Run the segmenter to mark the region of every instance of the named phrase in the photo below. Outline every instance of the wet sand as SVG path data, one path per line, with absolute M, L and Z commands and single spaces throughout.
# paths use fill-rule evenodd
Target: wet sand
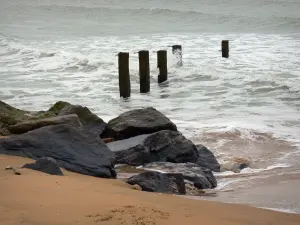
M 277 212 L 243 205 L 233 204 L 229 204 L 181 198 L 177 196 L 154 193 L 150 193 L 134 190 L 127 184 L 119 180 L 113 180 L 91 177 L 64 171 L 66 176 L 62 177 L 48 175 L 40 172 L 25 169 L 21 169 L 22 175 L 14 175 L 12 171 L 3 169 L 7 166 L 20 166 L 32 160 L 16 157 L 0 155 L 0 224 L 9 225 L 18 225 L 22 224 L 29 225 L 54 225 L 95 224 L 116 225 L 120 224 L 127 225 L 153 225 L 158 224 L 167 225 L 198 224 L 201 220 L 201 224 L 244 225 L 263 225 L 268 224 L 277 225 L 295 225 L 300 223 L 300 215 Z
M 300 173 L 286 173 L 288 174 L 276 175 L 270 175 L 267 177 L 262 177 L 252 178 L 254 177 L 246 177 L 240 181 L 241 185 L 237 183 L 230 184 L 233 186 L 241 186 L 235 189 L 224 191 L 213 190 L 209 190 L 207 196 L 198 197 L 194 196 L 187 196 L 188 198 L 198 200 L 205 200 L 221 202 L 245 204 L 257 207 L 267 208 L 273 210 L 300 214 L 300 197 L 299 193 L 300 185 Z M 248 182 L 245 186 L 249 185 L 250 187 L 242 188 L 242 184 Z

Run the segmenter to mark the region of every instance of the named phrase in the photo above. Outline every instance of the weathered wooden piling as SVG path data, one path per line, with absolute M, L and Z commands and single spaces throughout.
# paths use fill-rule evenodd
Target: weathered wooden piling
M 150 91 L 150 74 L 149 57 L 149 51 L 143 50 L 141 51 L 139 51 L 139 68 L 140 86 L 140 93 L 146 93 Z
M 180 45 L 173 45 L 172 48 L 172 53 L 175 54 L 177 54 L 175 53 L 179 51 L 182 52 L 182 46 Z
M 182 66 L 183 65 L 182 58 L 182 46 L 180 45 L 173 45 L 172 48 L 172 52 L 175 56 L 176 54 L 176 56 L 178 60 L 177 64 L 178 66 Z
M 222 48 L 222 57 L 227 58 L 229 58 L 229 41 L 227 40 L 222 40 L 221 46 Z
M 118 55 L 119 74 L 119 85 L 120 97 L 126 98 L 130 97 L 131 92 L 131 88 L 129 70 L 129 53 L 127 52 L 120 52 Z
M 159 68 L 158 83 L 161 83 L 167 81 L 168 77 L 167 60 L 167 51 L 165 50 L 160 50 L 158 51 L 157 52 L 157 67 Z

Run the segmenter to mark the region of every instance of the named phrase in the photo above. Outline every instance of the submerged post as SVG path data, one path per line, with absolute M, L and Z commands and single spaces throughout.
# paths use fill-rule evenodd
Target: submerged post
M 144 51 L 139 51 L 139 68 L 140 86 L 140 93 L 146 93 L 150 91 L 150 75 L 149 58 L 149 51 L 143 50 Z
M 227 40 L 222 40 L 221 46 L 222 48 L 222 57 L 227 58 L 229 58 L 229 41 Z
M 182 66 L 183 65 L 182 58 L 182 46 L 180 45 L 173 45 L 172 48 L 172 52 L 175 56 L 176 54 L 176 56 L 178 60 L 177 64 L 178 66 Z
M 157 52 L 157 67 L 159 68 L 158 83 L 161 83 L 167 81 L 168 77 L 167 62 L 167 51 L 165 50 L 160 50 L 158 51 Z
M 119 74 L 119 85 L 120 97 L 126 98 L 130 97 L 131 91 L 130 79 L 129 72 L 129 53 L 127 52 L 120 52 L 118 55 Z

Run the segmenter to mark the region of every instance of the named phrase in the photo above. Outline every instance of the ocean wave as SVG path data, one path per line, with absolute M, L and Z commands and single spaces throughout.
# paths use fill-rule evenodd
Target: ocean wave
M 247 30 L 254 28 L 255 29 L 260 29 L 269 28 L 274 31 L 287 29 L 296 31 L 299 25 L 299 18 L 292 15 L 286 14 L 282 15 L 274 13 L 265 13 L 260 15 L 252 14 L 254 13 L 243 14 L 238 11 L 233 10 L 229 12 L 228 11 L 212 10 L 203 10 L 203 8 L 191 7 L 178 7 L 166 8 L 162 6 L 160 7 L 138 7 L 126 5 L 120 6 L 116 5 L 74 4 L 56 4 L 54 3 L 46 5 L 40 3 L 33 7 L 39 11 L 43 11 L 45 15 L 50 13 L 71 15 L 80 13 L 85 18 L 89 19 L 95 17 L 103 16 L 105 18 L 112 18 L 114 19 L 122 17 L 126 19 L 130 17 L 137 18 L 141 16 L 146 18 L 149 17 L 157 16 L 164 20 L 171 21 L 175 20 L 186 23 L 204 23 L 203 25 L 207 24 L 213 26 L 217 24 L 220 25 L 228 25 L 236 30 L 245 30 L 245 25 Z M 32 10 L 32 7 L 26 6 L 30 8 L 27 10 Z
M 292 166 L 288 164 L 278 163 L 279 164 L 272 165 L 265 168 L 246 168 L 242 169 L 239 173 L 236 173 L 232 171 L 216 172 L 214 172 L 214 175 L 218 178 L 227 178 L 238 177 L 242 177 L 245 175 L 249 175 L 256 174 L 262 172 L 274 170 L 276 169 L 287 168 L 291 167 Z
M 97 57 L 93 55 L 86 55 L 82 53 L 69 51 L 65 51 L 58 48 L 53 47 L 45 50 L 45 46 L 32 46 L 27 43 L 23 43 L 20 41 L 13 40 L 1 35 L 0 38 L 2 46 L 5 46 L 0 53 L 1 56 L 3 56 L 3 63 L 7 62 L 8 66 L 6 69 L 5 65 L 1 70 L 3 72 L 7 72 L 11 71 L 11 63 L 16 61 L 23 62 L 21 67 L 20 63 L 17 71 L 32 72 L 44 71 L 63 72 L 73 71 L 74 72 L 89 72 L 97 70 L 100 67 L 105 67 L 105 65 L 111 65 L 111 62 L 104 59 L 98 60 L 96 59 Z

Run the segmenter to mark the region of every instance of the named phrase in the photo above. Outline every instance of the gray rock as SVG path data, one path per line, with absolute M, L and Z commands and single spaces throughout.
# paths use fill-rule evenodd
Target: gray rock
M 7 126 L 15 124 L 18 122 L 22 121 L 23 118 L 26 118 L 25 114 L 28 112 L 21 110 L 20 110 L 11 106 L 0 100 L 0 122 L 1 128 L 7 128 Z
M 126 164 L 136 166 L 142 165 L 146 163 L 161 161 L 166 162 L 182 163 L 183 162 L 196 162 L 198 158 L 198 152 L 195 146 L 191 141 L 187 139 L 177 131 L 164 130 L 148 135 L 142 135 L 134 137 L 129 139 L 108 143 L 107 146 L 115 153 L 116 157 L 116 162 L 119 164 Z
M 252 162 L 248 159 L 240 157 L 234 157 L 230 159 L 228 161 L 223 164 L 222 163 L 221 169 L 222 173 L 224 171 L 232 171 L 236 173 L 240 173 L 242 169 L 244 169 L 250 167 L 251 163 Z
M 5 136 L 10 135 L 10 132 L 5 128 L 1 128 L 0 126 L 0 136 Z
M 63 173 L 57 164 L 55 159 L 48 157 L 43 157 L 37 160 L 35 161 L 37 162 L 25 164 L 22 168 L 24 168 L 36 170 L 52 175 L 58 175 L 63 176 Z
M 100 137 L 107 138 L 113 138 L 116 140 L 128 139 L 128 138 L 144 134 L 148 134 L 156 132 L 162 130 L 166 130 L 177 131 L 177 128 L 175 124 L 171 122 L 168 118 L 154 108 L 150 107 L 150 108 L 139 109 L 126 112 L 122 114 L 116 118 L 109 121 L 104 131 Z
M 0 154 L 4 154 L 38 159 L 42 157 L 50 157 L 56 160 L 59 167 L 75 172 L 92 176 L 108 178 L 116 178 L 116 173 L 114 169 L 114 164 L 115 160 L 113 152 L 109 150 L 105 143 L 103 143 L 101 139 L 93 134 L 79 128 L 64 124 L 60 125 L 55 125 L 43 127 L 20 135 L 12 136 L 10 138 L 0 139 Z
M 14 125 L 9 126 L 8 129 L 12 134 L 22 134 L 27 132 L 33 130 L 43 127 L 53 125 L 63 124 L 67 124 L 71 125 L 75 127 L 79 127 L 82 126 L 76 114 L 70 114 L 72 115 L 59 116 L 47 118 L 40 119 L 36 120 L 28 121 L 21 122 Z
M 100 118 L 95 114 L 90 111 L 87 107 L 84 107 L 80 105 L 73 105 L 69 104 L 60 110 L 59 115 L 63 115 L 76 114 L 84 127 L 84 129 L 85 129 L 98 135 L 100 135 L 103 131 L 105 129 L 106 123 Z
M 80 105 L 67 105 L 62 109 L 60 110 L 59 115 L 65 115 L 76 114 L 83 125 L 98 124 L 103 124 L 104 122 L 103 120 L 93 113 L 86 107 L 84 107 Z
M 198 145 L 196 145 L 199 155 L 199 157 L 196 163 L 200 166 L 206 168 L 210 169 L 211 170 L 216 172 L 220 172 L 220 165 L 219 163 L 212 152 L 204 146 L 200 144 Z
M 214 176 L 212 172 L 209 169 L 201 167 L 197 164 L 193 163 L 180 163 L 160 162 L 152 162 L 154 163 L 146 164 L 142 168 L 148 169 L 152 169 L 158 170 L 169 173 L 177 173 L 182 174 L 185 180 L 191 181 L 194 185 L 196 187 L 199 189 L 211 189 L 216 187 L 217 185 L 217 181 Z
M 148 171 L 131 177 L 126 182 L 132 185 L 139 185 L 142 189 L 143 191 L 154 192 L 166 193 L 175 194 L 185 194 L 186 192 L 184 180 L 182 175 L 181 174 L 161 173 L 152 171 Z
M 13 167 L 11 166 L 7 166 L 6 165 L 5 170 L 13 170 Z
M 58 115 L 62 116 L 65 115 L 75 114 L 78 116 L 79 120 L 83 125 L 84 129 L 95 134 L 100 135 L 104 129 L 106 124 L 105 122 L 94 114 L 86 107 L 78 105 L 73 105 L 67 102 L 59 101 L 53 105 L 46 111 L 27 111 L 15 108 L 5 103 L 0 100 L 0 135 L 8 135 L 10 134 L 7 129 L 10 126 L 15 125 L 22 122 L 45 119 L 46 118 L 56 117 Z

